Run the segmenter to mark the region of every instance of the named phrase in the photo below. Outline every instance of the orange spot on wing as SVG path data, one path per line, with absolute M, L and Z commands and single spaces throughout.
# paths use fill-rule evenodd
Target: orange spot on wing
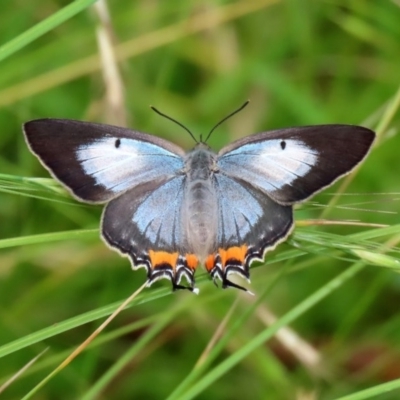
M 190 269 L 195 270 L 199 262 L 197 257 L 193 254 L 187 254 L 185 255 L 187 264 Z
M 245 258 L 248 248 L 245 244 L 241 246 L 237 246 L 231 247 L 225 250 L 221 248 L 220 247 L 219 252 L 221 259 L 221 263 L 223 267 L 225 267 L 228 260 L 229 260 L 233 259 L 239 261 L 242 265 L 244 262 Z
M 228 259 L 230 259 L 230 258 L 238 260 L 243 263 L 248 249 L 246 245 L 243 245 L 239 247 L 233 247 L 228 249 Z
M 221 263 L 222 267 L 224 267 L 226 263 L 227 257 L 227 250 L 225 250 L 221 248 L 220 248 L 218 253 L 219 253 L 221 259 Z
M 163 251 L 157 251 L 149 250 L 149 257 L 153 268 L 155 268 L 159 265 L 167 264 L 171 266 L 174 269 L 176 266 L 177 261 L 178 257 L 178 252 L 170 253 Z
M 205 266 L 208 272 L 210 272 L 214 266 L 214 260 L 215 256 L 213 254 L 208 256 L 205 262 Z

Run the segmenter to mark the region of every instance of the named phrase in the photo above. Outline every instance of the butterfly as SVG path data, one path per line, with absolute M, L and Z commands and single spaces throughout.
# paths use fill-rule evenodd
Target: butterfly
M 293 205 L 303 201 L 335 182 L 338 178 L 348 173 L 365 158 L 375 138 L 375 133 L 365 127 L 346 125 L 322 125 L 287 128 L 264 132 L 237 140 L 216 153 L 206 143 L 212 131 L 235 111 L 216 125 L 204 141 L 200 139 L 190 153 L 161 138 L 137 131 L 115 126 L 64 119 L 39 119 L 28 122 L 23 126 L 29 148 L 55 178 L 65 185 L 78 200 L 90 203 L 106 203 L 101 221 L 101 235 L 108 245 L 130 258 L 133 269 L 144 267 L 147 272 L 147 286 L 162 278 L 170 280 L 174 289 L 188 289 L 196 293 L 194 274 L 199 265 L 203 264 L 214 282 L 220 279 L 223 288 L 231 287 L 247 290 L 228 279 L 231 274 L 236 274 L 249 281 L 250 264 L 255 260 L 263 260 L 265 253 L 287 238 L 293 227 Z M 192 135 L 188 129 L 178 123 Z

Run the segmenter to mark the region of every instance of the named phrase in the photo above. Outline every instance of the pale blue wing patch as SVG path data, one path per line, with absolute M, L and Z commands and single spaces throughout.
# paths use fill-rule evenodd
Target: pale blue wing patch
M 185 178 L 181 176 L 162 183 L 153 182 L 139 186 L 124 193 L 109 203 L 104 212 L 102 228 L 104 237 L 113 246 L 118 248 L 123 252 L 132 254 L 136 252 L 146 252 L 150 249 L 160 251 L 164 250 L 169 252 L 178 251 L 184 252 L 185 242 L 182 229 L 181 214 L 184 191 Z
M 148 195 L 137 208 L 132 218 L 132 222 L 136 225 L 140 233 L 154 246 L 158 249 L 163 248 L 168 249 L 169 251 L 181 249 L 184 245 L 184 237 L 182 227 L 181 215 L 184 192 L 184 177 L 180 177 L 168 181 Z
M 263 214 L 262 206 L 243 185 L 232 179 L 220 174 L 215 175 L 215 188 L 217 192 L 219 218 L 217 241 L 221 247 L 225 247 L 234 243 L 240 243 L 246 235 L 250 233 L 253 226 L 259 221 Z
M 218 225 L 218 246 L 224 248 L 245 245 L 250 248 L 252 252 L 262 253 L 264 248 L 272 246 L 288 234 L 292 225 L 292 207 L 280 205 L 272 200 L 262 192 L 251 185 L 221 174 L 216 174 L 214 180 L 218 198 L 218 208 L 219 212 Z
M 306 176 L 318 162 L 318 152 L 300 140 L 292 139 L 282 140 L 276 139 L 261 142 L 251 143 L 242 146 L 232 151 L 225 154 L 218 159 L 218 166 L 223 172 L 252 184 L 269 193 L 273 196 L 274 192 L 278 191 L 286 185 L 291 185 L 299 178 Z
M 183 168 L 183 159 L 163 148 L 154 144 L 137 140 L 125 138 L 120 138 L 104 137 L 79 146 L 76 151 L 76 156 L 86 174 L 91 176 L 95 180 L 96 184 L 104 187 L 109 191 L 116 193 L 122 192 L 132 187 L 148 181 L 169 178 L 176 174 L 179 170 Z

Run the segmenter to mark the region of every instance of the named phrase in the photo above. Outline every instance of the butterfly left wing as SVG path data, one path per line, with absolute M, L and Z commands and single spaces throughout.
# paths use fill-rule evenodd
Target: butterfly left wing
M 239 140 L 224 148 L 220 151 L 217 163 L 218 167 L 224 174 L 249 183 L 261 190 L 278 203 L 283 204 L 292 204 L 303 201 L 349 172 L 365 158 L 375 138 L 374 132 L 364 127 L 345 125 L 320 125 L 276 130 L 262 133 Z
M 206 267 L 212 277 L 221 279 L 224 287 L 231 286 L 243 289 L 227 279 L 229 274 L 236 273 L 245 278 L 249 277 L 250 263 L 255 259 L 262 259 L 265 252 L 286 238 L 292 227 L 292 204 L 305 200 L 343 175 L 349 172 L 366 156 L 376 135 L 368 129 L 356 126 L 334 125 L 323 125 L 285 129 L 262 133 L 239 140 L 221 150 L 218 156 L 215 176 L 216 188 L 218 192 L 220 216 L 219 220 L 218 237 L 219 249 L 206 260 Z
M 154 136 L 124 128 L 113 126 L 79 121 L 59 119 L 42 119 L 28 122 L 23 126 L 27 142 L 30 148 L 52 175 L 64 184 L 79 199 L 87 202 L 104 203 L 133 187 L 148 182 L 161 182 L 172 178 L 184 167 L 183 159 L 184 151 L 170 142 Z
M 217 247 L 214 253 L 209 255 L 205 262 L 206 269 L 214 280 L 217 278 L 221 280 L 223 287 L 233 287 L 245 289 L 228 280 L 229 274 L 237 274 L 248 280 L 250 264 L 255 259 L 262 260 L 265 252 L 272 248 L 285 239 L 292 229 L 293 223 L 292 207 L 279 204 L 268 197 L 262 191 L 255 187 L 251 183 L 235 179 L 220 172 L 214 174 L 213 181 L 218 200 L 218 212 Z

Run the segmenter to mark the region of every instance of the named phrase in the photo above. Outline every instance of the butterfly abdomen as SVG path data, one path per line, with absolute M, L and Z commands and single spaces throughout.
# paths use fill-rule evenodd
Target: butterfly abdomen
M 187 192 L 185 198 L 185 204 L 183 210 L 183 216 L 182 220 L 185 221 L 187 242 L 190 250 L 198 256 L 202 260 L 215 249 L 216 243 L 217 218 L 218 214 L 217 209 L 217 200 L 211 178 L 215 162 L 213 153 L 205 149 L 195 149 L 193 152 L 189 153 L 186 164 L 187 172 Z

